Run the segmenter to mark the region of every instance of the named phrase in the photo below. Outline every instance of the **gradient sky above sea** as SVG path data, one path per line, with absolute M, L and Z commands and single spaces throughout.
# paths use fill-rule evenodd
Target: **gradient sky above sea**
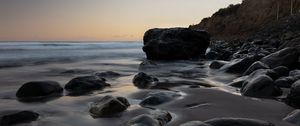
M 147 29 L 155 27 L 187 27 L 191 24 L 195 24 L 200 22 L 202 18 L 209 16 L 219 9 L 226 7 L 230 4 L 240 3 L 242 0 L 0 0 L 0 41 L 124 41 L 128 40 L 130 41 L 141 40 L 144 33 Z

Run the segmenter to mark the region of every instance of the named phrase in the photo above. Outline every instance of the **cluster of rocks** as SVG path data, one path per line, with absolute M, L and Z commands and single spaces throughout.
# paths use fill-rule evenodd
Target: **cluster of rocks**
M 268 53 L 262 53 L 261 50 L 265 50 L 258 46 L 257 48 L 261 48 L 253 52 L 246 52 L 248 53 L 239 57 L 243 57 L 238 59 L 234 55 L 238 53 L 231 54 L 227 60 L 233 60 L 228 62 L 216 60 L 211 63 L 210 67 L 213 69 L 219 69 L 220 71 L 237 74 L 242 76 L 238 80 L 231 83 L 229 85 L 240 88 L 241 94 L 245 96 L 260 98 L 275 98 L 282 95 L 285 96 L 282 91 L 283 88 L 290 90 L 285 100 L 284 100 L 287 104 L 296 108 L 300 107 L 299 97 L 300 97 L 299 89 L 300 70 L 298 70 L 300 62 L 299 61 L 300 53 L 299 48 L 293 47 L 289 47 L 272 53 L 271 54 L 269 50 Z M 232 47 L 225 48 L 226 51 L 229 48 L 235 48 L 239 51 L 244 50 L 244 46 L 237 48 L 234 46 Z M 273 47 L 268 45 L 265 47 Z M 261 46 L 265 46 L 263 43 Z M 253 44 L 255 46 L 254 41 Z

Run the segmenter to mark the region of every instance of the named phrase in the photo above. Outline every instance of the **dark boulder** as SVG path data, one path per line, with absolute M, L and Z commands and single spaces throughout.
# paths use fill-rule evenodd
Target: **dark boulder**
M 104 97 L 97 101 L 92 103 L 90 108 L 89 111 L 92 117 L 93 116 L 94 118 L 101 117 L 111 117 L 116 115 L 126 110 L 130 105 L 126 98 L 120 97 L 115 97 L 108 95 Z
M 287 76 L 289 75 L 289 68 L 284 66 L 278 66 L 278 67 L 271 69 L 274 71 L 280 76 L 278 77 Z
M 110 86 L 110 84 L 108 84 L 105 82 L 106 80 L 97 76 L 81 76 L 83 77 L 78 77 L 74 78 L 68 82 L 65 86 L 65 89 L 72 94 L 84 94 L 95 90 L 99 90 L 104 88 L 108 86 Z
M 284 49 L 283 49 L 277 52 L 271 54 L 267 56 L 266 56 L 260 60 L 262 62 L 266 64 L 271 68 L 274 68 L 280 66 L 285 66 L 291 68 L 295 67 L 298 63 L 299 59 L 299 54 L 297 48 L 289 47 Z
M 47 99 L 53 97 L 61 96 L 63 91 L 63 89 L 60 85 L 59 83 L 52 81 L 32 81 L 34 82 L 29 82 L 22 85 L 18 90 L 16 94 L 19 100 L 24 101 L 33 101 Z
M 286 99 L 286 103 L 289 105 L 298 109 L 300 108 L 300 80 L 296 81 L 295 83 L 293 83 L 290 91 Z
M 218 69 L 222 67 L 229 62 L 216 60 L 214 62 L 213 60 L 209 67 L 212 69 Z
M 256 76 L 252 78 L 249 78 L 248 80 L 243 83 L 243 87 L 241 88 L 241 92 L 243 96 L 246 96 L 260 98 L 273 98 L 282 94 L 282 91 L 275 85 L 273 81 L 270 77 L 265 75 L 260 75 L 262 76 Z
M 255 71 L 255 70 L 262 69 L 269 69 L 269 67 L 265 64 L 259 61 L 257 61 L 253 63 L 246 71 L 246 73 L 245 71 L 243 75 L 248 75 Z
M 156 29 L 151 29 L 146 32 L 143 39 L 144 41 L 144 45 L 143 50 L 146 54 L 147 55 L 147 59 L 158 60 L 175 60 L 186 59 L 197 58 L 205 54 L 206 50 L 208 47 L 210 43 L 210 36 L 207 32 L 198 30 L 195 30 L 187 28 L 176 28 L 162 29 L 154 28 Z
M 142 72 L 138 73 L 138 74 L 134 76 L 133 80 L 133 84 L 137 87 L 143 89 L 147 88 L 151 88 L 151 87 L 156 85 L 159 80 L 156 78 L 152 76 L 150 76 Z
M 241 118 L 215 118 L 217 119 L 213 119 L 205 121 L 205 123 L 209 124 L 213 126 L 276 126 L 273 124 L 265 121 L 253 119 Z
M 252 56 L 245 58 L 241 60 L 236 60 L 231 63 L 225 65 L 220 69 L 223 70 L 228 73 L 233 73 L 240 74 L 244 72 L 255 62 L 261 59 L 263 57 L 260 55 L 256 55 Z
M 2 126 L 9 126 L 18 124 L 23 123 L 29 123 L 33 121 L 36 121 L 38 119 L 39 115 L 39 114 L 34 112 L 28 111 L 22 111 L 18 112 L 10 114 L 4 115 L 1 117 L 0 124 Z
M 284 88 L 291 88 L 292 84 L 296 81 L 295 77 L 288 76 L 290 77 L 282 77 L 276 80 L 275 83 L 276 86 Z

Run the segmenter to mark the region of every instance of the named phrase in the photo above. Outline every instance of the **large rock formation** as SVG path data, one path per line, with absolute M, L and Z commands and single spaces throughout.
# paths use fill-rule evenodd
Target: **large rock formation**
M 206 50 L 209 46 L 210 36 L 207 32 L 199 30 L 195 30 L 187 28 L 179 28 L 161 29 L 155 28 L 157 29 L 151 29 L 147 31 L 144 35 L 144 45 L 143 50 L 146 54 L 148 59 L 157 60 L 175 60 L 186 59 L 197 58 L 206 52 Z
M 280 19 L 284 18 L 290 15 L 291 9 L 291 0 L 245 0 L 240 4 L 234 5 L 230 5 L 229 7 L 221 9 L 210 17 L 204 19 L 198 24 L 190 26 L 190 28 L 207 30 L 213 37 L 213 39 L 222 39 L 220 40 L 226 39 L 247 38 L 252 35 L 259 31 L 267 24 L 274 21 L 277 22 L 277 11 L 278 13 L 278 17 L 280 24 L 290 24 L 288 25 L 283 25 L 283 27 L 274 28 L 274 26 L 280 26 L 278 25 L 271 25 L 272 27 L 267 28 L 268 32 L 270 28 L 278 31 L 279 32 L 287 32 L 283 29 L 294 29 L 297 27 L 286 27 L 292 24 L 300 24 L 297 20 L 293 19 L 288 23 L 284 23 L 288 20 L 285 19 L 281 21 Z M 300 1 L 296 0 L 293 0 L 293 14 L 299 13 L 300 7 Z M 284 35 L 283 33 L 278 35 Z

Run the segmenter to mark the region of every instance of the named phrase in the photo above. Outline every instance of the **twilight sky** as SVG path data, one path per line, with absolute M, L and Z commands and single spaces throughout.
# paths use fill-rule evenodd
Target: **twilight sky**
M 61 40 L 66 41 L 102 41 L 141 40 L 144 33 L 147 29 L 155 27 L 172 27 L 181 26 L 186 27 L 191 24 L 195 24 L 200 22 L 202 18 L 210 16 L 212 14 L 220 8 L 226 7 L 230 4 L 235 4 L 241 2 L 241 0 L 0 0 L 0 41 L 36 41 L 40 40 L 49 41 Z

